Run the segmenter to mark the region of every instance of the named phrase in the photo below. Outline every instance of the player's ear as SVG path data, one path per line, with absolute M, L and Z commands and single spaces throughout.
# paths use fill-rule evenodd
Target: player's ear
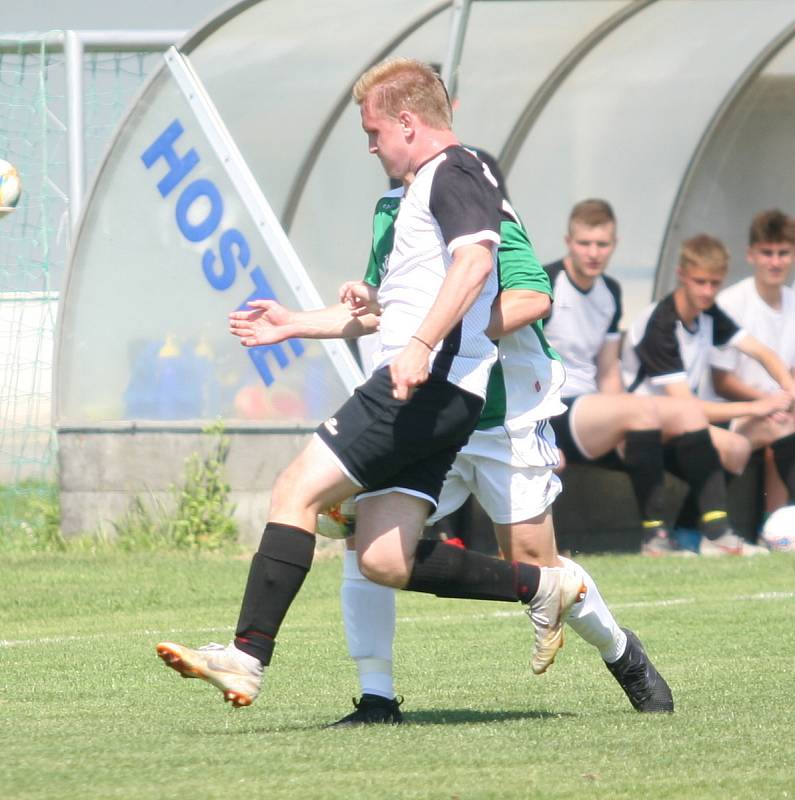
M 402 128 L 403 132 L 407 134 L 413 132 L 414 126 L 414 120 L 412 114 L 407 111 L 401 111 L 398 116 L 398 121 Z

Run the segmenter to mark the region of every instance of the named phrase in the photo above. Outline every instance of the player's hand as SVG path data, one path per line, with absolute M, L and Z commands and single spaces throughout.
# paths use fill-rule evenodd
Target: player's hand
M 762 398 L 753 402 L 753 404 L 758 410 L 757 416 L 765 417 L 789 412 L 792 404 L 792 397 L 789 392 L 783 391 L 777 391 L 769 394 Z
M 368 314 L 381 315 L 381 309 L 377 301 L 377 289 L 362 281 L 347 281 L 339 288 L 339 300 L 349 308 L 353 316 L 363 316 Z
M 291 337 L 289 326 L 292 313 L 273 300 L 253 300 L 248 303 L 248 309 L 231 312 L 229 316 L 229 332 L 239 338 L 244 346 L 249 347 L 279 343 Z
M 393 397 L 398 400 L 409 400 L 418 386 L 427 381 L 429 376 L 429 365 L 430 351 L 426 346 L 415 339 L 411 339 L 408 344 L 391 363 L 389 368 L 393 389 Z

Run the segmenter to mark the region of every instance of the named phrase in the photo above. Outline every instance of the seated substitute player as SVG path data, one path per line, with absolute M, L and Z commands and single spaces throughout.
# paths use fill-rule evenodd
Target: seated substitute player
M 778 210 L 769 210 L 758 213 L 751 222 L 746 259 L 753 269 L 753 274 L 717 294 L 717 304 L 737 324 L 776 353 L 795 377 L 795 292 L 787 285 L 795 256 L 795 219 Z M 777 385 L 759 363 L 732 347 L 712 354 L 712 383 L 719 397 L 742 401 L 760 399 L 778 389 Z M 773 446 L 765 448 L 765 490 L 766 512 L 771 513 L 784 505 L 795 503 L 795 462 L 792 451 L 795 440 L 785 437 L 774 442 Z
M 628 471 L 641 516 L 643 532 L 641 552 L 655 557 L 676 553 L 676 547 L 665 526 L 664 471 L 666 467 L 687 481 L 700 512 L 699 528 L 714 539 L 729 532 L 725 478 L 721 464 L 734 473 L 743 471 L 751 451 L 744 438 L 720 429 L 710 429 L 701 405 L 692 398 L 643 397 L 625 392 L 620 373 L 620 341 L 619 322 L 622 314 L 620 285 L 604 273 L 616 245 L 616 219 L 610 204 L 601 199 L 589 199 L 576 204 L 570 214 L 565 240 L 568 252 L 562 260 L 545 266 L 551 280 L 555 299 L 552 314 L 543 327 L 548 340 L 563 359 L 567 376 L 562 392 L 567 412 L 551 419 L 558 443 L 568 464 L 593 463 Z
M 557 448 L 548 418 L 565 410 L 559 398 L 564 375 L 560 360 L 545 340 L 541 323 L 551 307 L 551 286 L 517 217 L 502 222 L 498 262 L 500 293 L 494 303 L 487 335 L 499 341 L 499 356 L 490 376 L 485 407 L 477 427 L 457 457 L 444 482 L 438 506 L 429 523 L 453 513 L 474 493 L 492 520 L 504 558 L 544 566 L 572 565 L 587 588 L 586 600 L 574 606 L 566 622 L 586 641 L 596 648 L 638 712 L 674 711 L 670 688 L 651 663 L 635 633 L 619 628 L 590 575 L 579 565 L 558 555 L 550 507 L 562 486 L 553 469 L 558 466 Z M 349 653 L 357 664 L 361 693 L 352 713 L 335 723 L 333 727 L 380 723 L 395 724 L 403 720 L 394 691 L 392 659 L 395 624 L 395 591 L 367 580 L 358 569 L 353 541 L 349 539 L 344 561 L 341 600 Z M 389 192 L 377 203 L 373 223 L 373 244 L 365 282 L 376 287 L 380 280 L 379 266 L 385 263 L 392 246 L 393 222 L 398 212 L 402 190 Z M 294 327 L 305 314 L 288 315 Z
M 780 456 L 783 474 L 791 474 L 795 451 L 794 429 L 791 412 L 795 393 L 795 381 L 787 368 L 777 355 L 738 325 L 714 303 L 728 269 L 728 253 L 722 242 L 706 234 L 699 234 L 682 243 L 677 271 L 678 285 L 675 291 L 659 302 L 648 307 L 633 324 L 625 340 L 622 361 L 624 379 L 631 392 L 689 398 L 695 397 L 701 386 L 714 348 L 730 345 L 762 365 L 778 386 L 777 390 L 759 399 L 724 403 L 701 400 L 701 404 L 710 421 L 716 423 L 733 422 L 738 433 L 747 439 L 753 449 L 773 444 Z M 701 538 L 700 553 L 711 555 L 763 552 L 732 532 L 715 539 Z
M 318 512 L 358 493 L 356 532 L 359 565 L 366 577 L 385 585 L 442 596 L 524 603 L 535 628 L 534 664 L 541 673 L 551 664 L 561 644 L 563 623 L 572 606 L 586 590 L 571 567 L 551 568 L 509 562 L 420 539 L 429 512 L 436 506 L 445 474 L 478 421 L 496 348 L 485 334 L 497 288 L 496 259 L 502 202 L 499 191 L 479 161 L 461 147 L 453 132 L 446 92 L 428 65 L 409 59 L 389 59 L 368 70 L 353 87 L 371 153 L 377 155 L 388 175 L 401 179 L 410 173 L 416 176 L 400 207 L 393 250 L 377 293 L 368 290 L 366 302 L 383 311 L 378 319 L 381 343 L 375 372 L 334 415 L 319 426 L 315 436 L 274 482 L 269 519 L 258 551 L 253 557 L 234 641 L 228 645 L 194 649 L 166 641 L 156 647 L 159 656 L 179 673 L 211 682 L 234 706 L 247 706 L 259 695 L 264 667 L 270 664 L 278 631 L 311 566 Z M 231 314 L 230 327 L 246 346 L 258 346 L 262 307 Z

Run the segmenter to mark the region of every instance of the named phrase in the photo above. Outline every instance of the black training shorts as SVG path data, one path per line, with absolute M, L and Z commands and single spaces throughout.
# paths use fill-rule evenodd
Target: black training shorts
M 567 410 L 562 414 L 549 418 L 555 434 L 556 444 L 563 453 L 568 464 L 596 464 L 609 469 L 624 469 L 623 461 L 614 450 L 609 452 L 598 458 L 592 459 L 582 452 L 571 429 L 571 415 L 572 407 L 578 397 L 562 398 Z
M 445 477 L 459 450 L 467 441 L 478 421 L 483 405 L 481 398 L 444 380 L 431 379 L 417 388 L 408 401 L 399 401 L 393 398 L 389 371 L 386 367 L 376 371 L 334 415 L 318 427 L 317 434 L 333 453 L 342 469 L 366 491 L 398 489 L 427 498 L 435 507 Z

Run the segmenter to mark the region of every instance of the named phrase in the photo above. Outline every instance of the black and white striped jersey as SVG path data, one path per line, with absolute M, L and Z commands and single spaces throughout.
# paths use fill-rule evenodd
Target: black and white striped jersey
M 500 240 L 501 194 L 484 169 L 482 162 L 461 146 L 451 146 L 421 166 L 401 202 L 395 223 L 394 241 L 378 288 L 378 300 L 382 310 L 380 322 L 380 347 L 374 358 L 374 369 L 387 364 L 405 347 L 435 302 L 456 250 L 461 246 L 485 241 L 493 243 L 494 269 L 476 301 L 432 355 L 431 374 L 449 381 L 472 393 L 485 397 L 489 371 L 496 357 L 496 347 L 485 334 L 497 288 L 496 255 Z
M 622 355 L 622 372 L 626 390 L 646 394 L 665 394 L 665 385 L 685 381 L 694 394 L 698 394 L 704 374 L 708 370 L 713 347 L 722 347 L 738 343 L 747 333 L 716 305 L 699 315 L 689 327 L 678 317 L 673 293 L 657 303 L 651 305 L 644 310 L 629 330 L 624 343 Z

